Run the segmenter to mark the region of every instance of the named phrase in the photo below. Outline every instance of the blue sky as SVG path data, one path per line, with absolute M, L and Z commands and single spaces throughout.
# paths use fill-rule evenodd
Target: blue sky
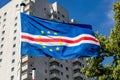
M 63 6 L 66 10 L 68 10 L 70 17 L 70 18 L 74 18 L 76 20 L 80 23 L 83 24 L 89 24 L 93 26 L 93 30 L 96 31 L 100 32 L 98 33 L 100 34 L 109 36 L 108 35 L 110 34 L 110 30 L 113 28 L 114 24 L 113 17 L 114 13 L 112 11 L 112 7 L 113 3 L 117 0 L 48 0 L 51 2 L 55 2 L 55 1 L 59 2 L 59 4 Z

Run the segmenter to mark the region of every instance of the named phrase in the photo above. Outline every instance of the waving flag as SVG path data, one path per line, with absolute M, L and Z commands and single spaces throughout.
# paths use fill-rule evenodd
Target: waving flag
M 0 8 L 1 8 L 11 1 L 12 0 L 0 0 Z
M 21 54 L 24 54 L 36 56 L 47 56 L 56 58 L 61 59 L 69 59 L 82 57 L 86 57 L 97 56 L 98 52 L 100 47 L 99 42 L 94 36 L 94 31 L 93 33 L 92 28 L 90 25 L 78 24 L 69 24 L 57 22 L 52 21 L 44 19 L 39 18 L 31 15 L 26 15 L 28 14 L 21 13 L 21 24 L 22 28 L 21 37 Z

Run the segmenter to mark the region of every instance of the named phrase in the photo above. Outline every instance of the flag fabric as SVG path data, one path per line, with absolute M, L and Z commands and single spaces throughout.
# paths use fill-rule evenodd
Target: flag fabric
M 95 38 L 94 33 L 92 30 L 92 29 L 91 25 L 79 24 L 75 24 L 65 23 L 57 22 L 49 20 L 43 19 L 30 15 L 24 14 L 26 13 L 21 13 L 21 54 L 24 55 L 41 56 L 46 56 L 55 58 L 60 59 L 68 59 L 84 57 L 93 57 L 98 55 L 98 50 L 99 52 L 100 46 L 99 41 Z
M 0 8 L 1 8 L 11 1 L 12 0 L 0 0 Z

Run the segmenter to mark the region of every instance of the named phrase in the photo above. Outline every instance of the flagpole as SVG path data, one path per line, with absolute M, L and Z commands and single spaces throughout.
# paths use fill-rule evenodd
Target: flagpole
M 21 7 L 21 11 L 19 12 L 24 12 L 24 7 L 27 5 L 25 3 L 21 3 L 20 5 Z
M 32 80 L 35 80 L 35 72 L 36 68 L 33 68 L 32 71 Z
M 20 80 L 22 80 L 22 61 L 21 48 L 21 16 L 20 18 Z M 20 4 L 21 8 L 20 12 L 24 12 L 24 7 L 26 6 L 25 3 L 21 2 L 23 3 Z

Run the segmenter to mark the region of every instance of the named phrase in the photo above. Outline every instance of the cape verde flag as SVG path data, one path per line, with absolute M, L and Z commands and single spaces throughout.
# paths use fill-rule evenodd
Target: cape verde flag
M 83 57 L 90 57 L 97 56 L 98 52 L 100 48 L 100 46 L 99 42 L 94 36 L 94 31 L 93 33 L 92 28 L 90 25 L 78 24 L 70 24 L 58 22 L 48 20 L 39 18 L 31 15 L 26 15 L 28 14 L 21 13 L 21 25 L 22 29 L 21 36 L 21 54 L 25 55 L 24 54 L 36 56 L 47 56 L 56 58 L 61 59 L 69 59 Z

